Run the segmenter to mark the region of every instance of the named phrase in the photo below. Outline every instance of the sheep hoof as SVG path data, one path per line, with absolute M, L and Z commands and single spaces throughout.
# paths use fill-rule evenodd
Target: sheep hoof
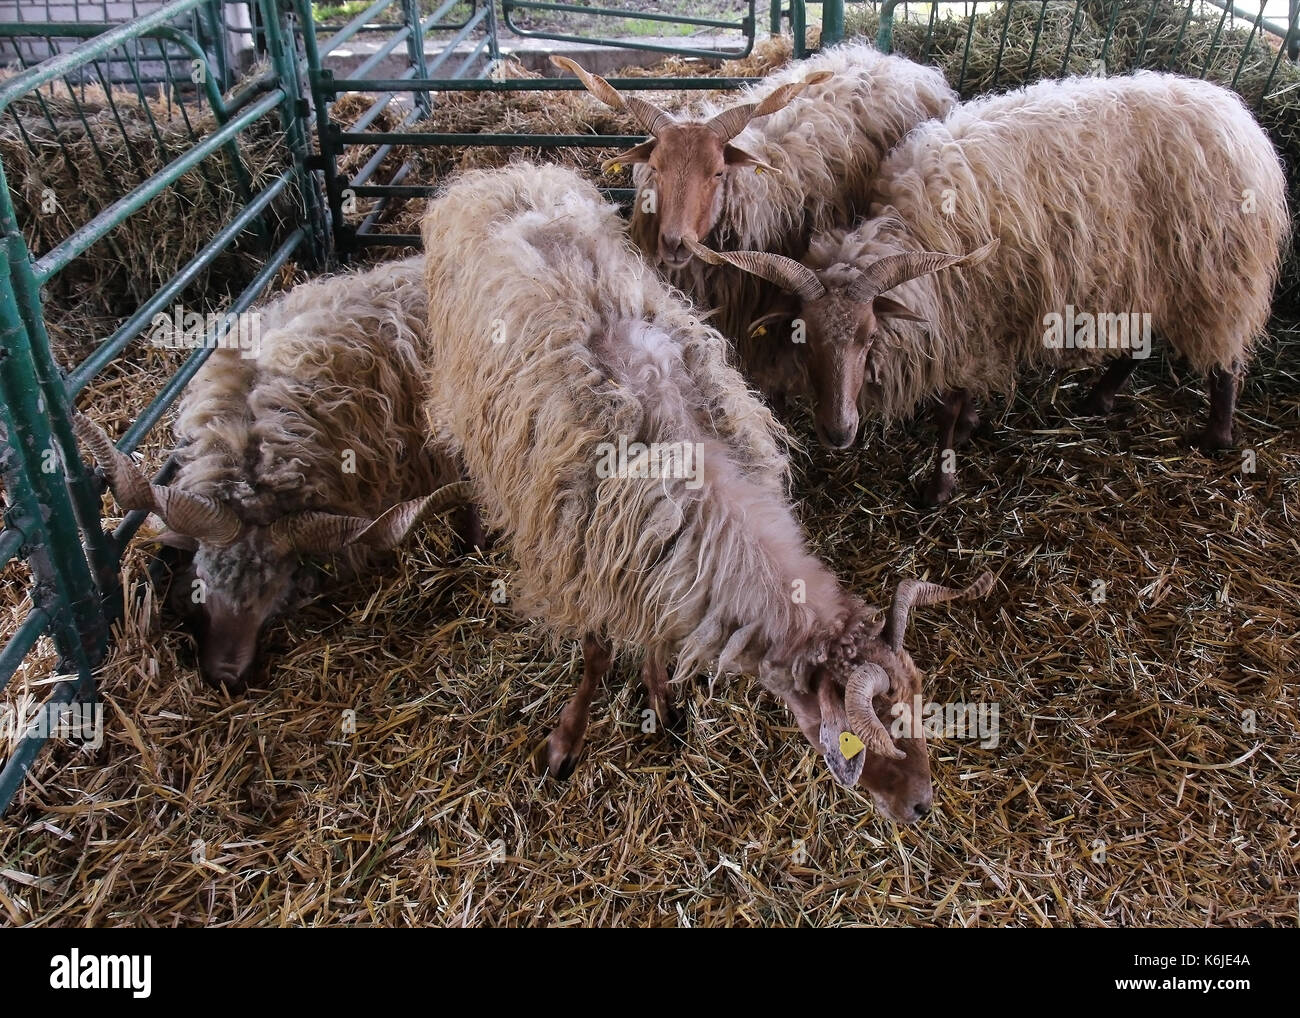
M 551 733 L 546 744 L 547 772 L 557 780 L 567 780 L 573 774 L 583 747 L 583 738 L 571 744 L 570 740 L 557 729 Z
M 650 696 L 650 703 L 661 727 L 670 731 L 676 732 L 680 730 L 681 724 L 684 719 L 684 714 L 673 707 L 666 697 Z
M 1077 415 L 1081 417 L 1102 417 L 1109 416 L 1114 408 L 1114 396 L 1110 394 L 1099 393 L 1094 390 L 1087 395 L 1077 406 Z
M 921 495 L 921 507 L 929 509 L 936 508 L 950 501 L 956 492 L 956 484 L 955 477 L 949 473 L 939 472 L 932 477 Z
M 1212 426 L 1205 429 L 1194 432 L 1187 437 L 1192 447 L 1206 454 L 1212 454 L 1233 448 L 1231 430 Z

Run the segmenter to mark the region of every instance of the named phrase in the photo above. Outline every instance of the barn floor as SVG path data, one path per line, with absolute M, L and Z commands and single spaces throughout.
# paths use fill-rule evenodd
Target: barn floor
M 1300 479 L 1300 327 L 1279 325 L 1244 391 L 1238 421 L 1258 470 L 1245 474 L 1238 454 L 1210 460 L 1186 448 L 1181 434 L 1206 406 L 1198 383 L 1157 360 L 1139 370 L 1110 423 L 1070 419 L 1081 376 L 1032 379 L 1008 405 L 985 408 L 991 428 L 961 461 L 961 497 L 937 513 L 918 513 L 908 502 L 929 461 L 932 432 L 921 424 L 868 435 L 867 447 L 843 457 L 812 448 L 797 459 L 801 511 L 813 540 L 849 586 L 880 603 L 900 576 L 964 580 L 989 567 L 999 580 L 988 602 L 919 610 L 909 640 L 932 700 L 997 703 L 1002 737 L 993 748 L 955 739 L 932 745 L 936 811 L 911 829 L 882 820 L 867 799 L 834 785 L 783 709 L 753 681 L 683 686 L 683 730 L 645 734 L 633 663 L 625 660 L 596 704 L 586 755 L 568 784 L 536 776 L 530 754 L 557 719 L 580 663 L 572 647 L 555 656 L 541 638 L 489 599 L 493 579 L 509 576 L 505 555 L 457 556 L 435 523 L 389 575 L 368 577 L 275 629 L 270 674 L 262 688 L 234 700 L 199 685 L 182 636 L 161 632 L 139 547 L 128 559 L 129 613 L 101 678 L 108 732 L 98 752 L 59 747 L 41 757 L 0 828 L 0 923 L 47 925 L 877 925 L 1296 925 L 1300 883 L 1300 749 L 1295 658 L 1300 649 L 1300 553 L 1294 516 Z M 39 661 L 15 678 L 10 697 L 36 687 Z

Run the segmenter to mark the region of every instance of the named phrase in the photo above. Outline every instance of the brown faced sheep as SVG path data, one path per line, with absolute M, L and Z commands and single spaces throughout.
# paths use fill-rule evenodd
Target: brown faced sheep
M 1070 367 L 1111 361 L 1084 410 L 1104 414 L 1138 358 L 1146 356 L 1153 330 L 1209 379 L 1210 423 L 1196 439 L 1207 448 L 1230 446 L 1236 383 L 1266 322 L 1289 225 L 1282 168 L 1269 140 L 1237 95 L 1206 81 L 1141 72 L 1131 77 L 1044 82 L 1009 94 L 975 101 L 913 131 L 882 165 L 870 218 L 853 229 L 836 229 L 814 238 L 802 263 L 761 252 L 713 252 L 693 244 L 694 253 L 711 264 L 729 263 L 780 284 L 799 297 L 798 323 L 806 330 L 806 366 L 816 407 L 817 432 L 825 445 L 841 448 L 854 442 L 861 413 L 877 412 L 890 420 L 909 413 L 923 400 L 939 397 L 940 451 L 962 442 L 978 420 L 972 400 L 991 391 L 1005 392 L 1028 364 Z M 925 496 L 930 505 L 946 501 L 956 487 L 950 453 L 942 456 Z
M 608 160 L 607 164 L 635 164 L 634 178 L 638 189 L 632 220 L 632 237 L 648 258 L 660 260 L 669 280 L 704 308 L 718 310 L 717 327 L 732 340 L 742 368 L 757 386 L 780 399 L 791 386 L 792 354 L 787 345 L 751 336 L 748 326 L 781 296 L 778 289 L 759 280 L 730 274 L 690 258 L 687 242 L 704 242 L 720 250 L 757 249 L 798 257 L 804 253 L 810 232 L 828 229 L 866 213 L 871 184 L 885 155 L 917 123 L 947 114 L 957 99 L 939 70 L 877 51 L 870 44 L 849 42 L 785 67 L 720 106 L 708 105 L 699 117 L 675 117 L 632 95 L 625 96 L 566 57 L 553 62 L 576 73 L 592 93 L 611 106 L 627 109 L 652 138 Z
M 675 659 L 680 680 L 702 671 L 752 674 L 790 706 L 809 741 L 823 753 L 837 780 L 869 788 L 881 809 L 900 821 L 912 821 L 930 809 L 931 792 L 923 732 L 894 741 L 879 719 L 908 713 L 922 680 L 901 642 L 911 605 L 988 590 L 989 578 L 968 592 L 905 582 L 886 620 L 842 588 L 828 569 L 809 553 L 785 491 L 784 432 L 727 361 L 725 340 L 696 316 L 632 249 L 615 208 L 572 172 L 555 166 L 517 165 L 462 175 L 431 203 L 423 225 L 430 299 L 429 324 L 435 373 L 430 392 L 432 424 L 456 451 L 518 565 L 511 599 L 558 635 L 583 638 L 584 672 L 580 688 L 548 742 L 548 765 L 560 777 L 571 771 L 584 739 L 590 700 L 618 644 L 646 651 L 644 678 L 657 711 L 665 707 L 666 664 Z
M 303 557 L 339 554 L 353 571 L 400 542 L 418 518 L 464 498 L 464 485 L 442 487 L 458 477 L 452 461 L 427 443 L 422 404 L 428 367 L 422 258 L 413 258 L 372 269 L 312 280 L 261 308 L 250 350 L 215 349 L 186 390 L 175 427 L 180 466 L 171 486 L 153 486 L 131 459 L 115 449 L 103 431 L 83 416 L 76 421 L 77 432 L 106 473 L 116 499 L 126 509 L 149 509 L 169 526 L 163 541 L 193 552 L 192 561 L 175 589 L 188 612 L 198 642 L 200 672 L 206 681 L 240 690 L 251 672 L 263 624 L 313 587 L 317 575 Z

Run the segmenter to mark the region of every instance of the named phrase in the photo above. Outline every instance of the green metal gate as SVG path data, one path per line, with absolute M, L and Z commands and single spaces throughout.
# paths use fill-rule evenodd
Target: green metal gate
M 1167 4 L 1154 0 L 1007 0 L 996 4 L 960 2 L 917 3 L 910 0 L 882 0 L 878 3 L 852 5 L 872 8 L 872 14 L 859 19 L 863 27 L 874 27 L 877 46 L 885 52 L 899 52 L 919 61 L 941 63 L 963 99 L 985 91 L 1016 86 L 1035 79 L 1075 73 L 1120 73 L 1140 68 L 1169 70 L 1215 80 L 1239 91 L 1258 110 L 1269 102 L 1280 66 L 1300 56 L 1300 0 L 1290 0 L 1284 20 L 1265 17 L 1266 3 L 1280 4 L 1281 0 L 1256 0 L 1259 8 L 1249 11 L 1227 0 L 1176 0 Z M 977 39 L 997 45 L 990 74 L 972 75 L 972 57 Z M 1239 88 L 1248 65 L 1261 60 L 1268 65 L 1253 89 Z M 1027 53 L 1018 53 L 1013 74 L 1007 74 L 1017 36 L 1029 42 Z M 1047 45 L 1055 30 L 1059 45 Z
M 411 166 L 405 162 L 384 182 L 373 179 L 393 146 L 413 147 L 463 146 L 560 148 L 565 147 L 627 147 L 642 140 L 641 136 L 556 134 L 542 136 L 499 133 L 467 133 L 412 127 L 435 111 L 430 95 L 466 91 L 499 93 L 581 91 L 583 86 L 574 78 L 492 80 L 485 65 L 475 70 L 475 60 L 485 54 L 494 61 L 500 56 L 499 24 L 519 36 L 714 59 L 741 57 L 752 51 L 755 35 L 756 0 L 740 0 L 748 12 L 736 21 L 631 12 L 614 8 L 516 0 L 502 0 L 503 20 L 497 20 L 492 4 L 476 4 L 438 57 L 411 65 L 400 77 L 366 77 L 381 53 L 389 53 L 405 39 L 418 40 L 454 5 L 450 0 L 421 21 L 414 10 L 404 12 L 400 29 L 369 59 L 342 78 L 325 65 L 325 59 L 366 24 L 373 26 L 386 10 L 401 5 L 404 11 L 414 0 L 380 0 L 324 41 L 310 18 L 310 0 L 294 0 L 302 27 L 308 81 L 314 102 L 320 158 L 313 165 L 322 171 L 337 253 L 345 257 L 360 248 L 378 246 L 419 246 L 415 233 L 383 233 L 378 224 L 382 213 L 394 203 L 429 197 L 435 190 L 430 184 L 408 183 Z M 639 43 L 600 35 L 579 35 L 519 28 L 513 18 L 519 12 L 577 12 L 606 21 L 634 15 L 664 24 L 715 29 L 728 28 L 742 33 L 745 43 L 735 50 Z M 614 87 L 629 90 L 711 90 L 743 87 L 755 78 L 631 77 L 613 80 Z M 374 103 L 347 130 L 331 116 L 331 105 L 344 93 L 374 94 Z M 346 178 L 339 170 L 348 149 L 373 148 L 374 153 L 359 170 Z M 366 130 L 396 101 L 406 110 L 393 130 Z M 792 0 L 787 13 L 801 41 L 806 20 L 804 0 Z M 373 206 L 358 226 L 348 223 L 346 209 L 357 200 L 373 200 Z M 833 0 L 822 6 L 841 25 L 843 20 L 843 3 Z M 618 201 L 631 200 L 627 188 L 603 188 L 606 194 Z M 412 53 L 422 54 L 422 47 L 413 40 Z
M 10 39 L 44 39 L 54 55 L 0 83 L 0 120 L 9 117 L 36 164 L 51 159 L 75 186 L 83 159 L 98 160 L 103 179 L 117 179 L 119 189 L 99 212 L 52 237 L 44 230 L 39 248 L 28 244 L 40 207 L 19 216 L 17 199 L 25 197 L 0 170 L 0 332 L 0 473 L 7 502 L 0 537 L 0 568 L 15 576 L 27 564 L 31 609 L 0 651 L 0 689 L 4 688 L 42 637 L 52 640 L 60 676 L 44 709 L 94 695 L 93 670 L 102 661 L 119 598 L 118 572 L 123 551 L 145 514 L 132 513 L 110 534 L 101 526 L 101 481 L 84 468 L 71 428 L 70 411 L 83 389 L 146 330 L 155 315 L 194 290 L 207 268 L 236 244 L 251 245 L 263 255 L 262 266 L 225 308 L 225 318 L 152 399 L 118 443 L 129 454 L 159 420 L 215 346 L 221 330 L 252 304 L 290 256 L 324 259 L 328 245 L 322 208 L 307 170 L 308 125 L 300 96 L 292 27 L 273 0 L 260 2 L 270 72 L 225 96 L 218 90 L 219 69 L 195 37 L 175 27 L 176 19 L 198 12 L 209 0 L 177 0 L 127 24 L 57 23 L 0 24 L 0 35 Z M 95 344 L 92 354 L 74 365 L 57 363 L 42 295 L 77 275 L 81 258 L 97 244 L 126 262 L 144 255 L 119 244 L 126 226 L 153 202 L 186 202 L 196 189 L 234 188 L 229 218 L 205 244 Z M 240 139 L 266 123 L 277 124 L 288 152 L 285 167 L 254 186 L 241 157 Z M 0 773 L 0 808 L 10 801 L 46 736 L 34 733 L 22 739 Z M 276 201 L 290 202 L 297 225 L 275 237 L 269 210 Z M 153 95 L 139 70 L 143 56 L 156 57 L 166 76 Z M 140 137 L 155 145 L 162 167 L 147 173 L 140 160 Z M 51 218 L 75 196 L 45 187 Z M 172 74 L 179 58 L 190 74 L 183 78 Z M 55 41 L 86 40 L 61 52 Z M 78 300 L 76 280 L 67 284 L 68 299 Z M 155 480 L 166 483 L 171 464 Z

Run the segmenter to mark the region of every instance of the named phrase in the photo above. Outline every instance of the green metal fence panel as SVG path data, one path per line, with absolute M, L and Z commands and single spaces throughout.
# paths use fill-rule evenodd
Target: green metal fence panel
M 751 53 L 756 37 L 757 0 L 747 0 L 745 11 L 738 20 L 619 8 L 549 2 L 545 0 L 501 0 L 504 27 L 521 37 L 607 46 L 623 49 L 722 59 L 742 57 Z M 618 21 L 648 22 L 668 30 L 679 27 L 717 32 L 739 32 L 743 39 L 743 45 L 733 49 L 699 47 L 663 42 L 642 42 L 634 38 L 606 35 L 601 32 L 580 33 L 531 28 L 519 24 L 517 17 L 520 13 L 577 15 L 587 19 L 611 23 L 608 31 L 616 31 Z M 842 0 L 832 0 L 831 6 L 842 8 Z
M 339 43 L 367 26 L 388 25 L 392 36 L 374 51 L 390 57 L 408 36 L 402 33 L 412 22 L 407 0 L 379 0 L 329 38 L 322 38 L 322 27 L 312 21 L 310 0 L 294 0 L 302 30 L 308 82 L 312 96 L 319 155 L 312 165 L 321 173 L 337 255 L 344 257 L 364 247 L 419 246 L 418 235 L 382 231 L 382 216 L 393 204 L 428 197 L 436 191 L 431 183 L 410 181 L 412 166 L 405 160 L 380 181 L 375 175 L 393 149 L 441 146 L 526 147 L 549 149 L 568 147 L 627 147 L 643 139 L 639 136 L 560 134 L 468 133 L 439 129 L 437 95 L 455 92 L 581 91 L 583 87 L 574 77 L 494 80 L 489 77 L 490 63 L 498 58 L 498 24 L 491 3 L 476 8 L 455 33 L 439 38 L 437 53 L 408 51 L 408 66 L 395 76 L 367 76 L 378 65 L 373 56 L 342 76 L 326 64 Z M 739 21 L 624 12 L 608 7 L 507 1 L 502 4 L 504 23 L 511 32 L 519 27 L 509 20 L 518 12 L 578 11 L 596 20 L 631 14 L 661 23 L 712 28 L 728 27 L 745 33 L 743 46 L 731 51 L 685 45 L 665 46 L 607 38 L 598 34 L 569 34 L 521 29 L 516 34 L 562 42 L 578 42 L 710 59 L 745 55 L 752 50 L 756 1 L 743 4 L 747 12 Z M 612 85 L 625 90 L 706 90 L 739 88 L 756 79 L 687 76 L 666 78 L 613 78 Z M 333 116 L 332 105 L 345 93 L 374 94 L 374 102 L 346 130 Z M 360 167 L 345 174 L 346 151 L 361 147 L 374 148 L 374 154 Z M 384 111 L 394 107 L 400 111 L 399 124 L 384 131 L 369 130 Z M 418 29 L 427 36 L 453 5 L 449 2 L 430 12 Z M 804 0 L 790 0 L 792 22 L 803 25 Z M 614 200 L 630 201 L 631 189 L 607 187 L 602 190 Z M 371 208 L 356 223 L 357 200 L 373 202 Z M 831 3 L 830 8 L 843 20 L 843 3 Z
M 16 4 L 17 21 L 0 22 L 0 61 L 29 65 L 75 46 L 74 40 L 99 33 L 154 12 L 163 5 L 159 2 L 136 4 L 93 2 L 84 5 L 68 0 L 55 6 L 48 2 Z M 208 0 L 177 16 L 170 25 L 200 51 L 220 88 L 230 88 L 236 76 L 235 55 L 231 50 L 231 41 L 237 31 L 223 17 L 226 6 L 249 7 L 248 0 Z M 105 62 L 107 76 L 113 81 L 129 83 L 160 83 L 189 70 L 189 58 L 182 52 L 159 53 L 139 44 L 127 46 Z M 52 12 L 66 16 L 70 8 L 76 8 L 77 20 L 61 23 Z M 49 31 L 51 26 L 74 24 L 81 31 L 69 32 Z M 149 64 L 152 69 L 142 73 L 141 63 Z M 157 61 L 163 61 L 166 66 L 158 70 Z
M 210 31 L 220 13 L 216 0 L 176 0 L 127 23 L 11 23 L 0 26 L 0 39 L 11 40 L 19 72 L 0 84 L 0 123 L 7 128 L 5 152 L 44 178 L 58 168 L 66 176 L 44 188 L 51 216 L 11 179 L 0 158 L 0 480 L 8 503 L 0 532 L 0 568 L 18 559 L 25 563 L 32 609 L 0 647 L 0 690 L 5 687 L 47 635 L 57 655 L 56 674 L 71 677 L 54 685 L 41 709 L 47 714 L 65 703 L 94 696 L 94 670 L 103 660 L 118 603 L 122 552 L 146 514 L 131 513 L 109 534 L 101 521 L 102 480 L 83 464 L 71 425 L 74 403 L 95 378 L 142 337 L 158 312 L 195 294 L 204 271 L 241 244 L 262 262 L 167 381 L 148 400 L 117 445 L 130 453 L 154 428 L 236 318 L 255 303 L 290 257 L 323 260 L 330 247 L 324 205 L 315 190 L 308 111 L 301 91 L 296 36 L 278 0 L 257 0 L 260 30 L 272 70 L 227 96 L 217 87 L 221 71 L 200 38 L 177 27 L 202 14 Z M 132 251 L 123 232 L 156 203 L 173 203 L 176 214 L 186 215 L 180 184 L 190 194 L 223 199 L 212 206 L 225 217 L 176 270 L 155 281 L 120 314 L 83 359 L 55 346 L 49 327 L 61 287 L 65 304 L 90 299 L 75 276 L 96 252 L 129 276 L 143 252 Z M 48 733 L 34 725 L 0 769 L 0 810 L 8 805 Z M 284 136 L 285 160 L 253 179 L 239 145 L 253 131 Z M 90 173 L 107 192 L 101 205 L 76 218 L 79 183 Z M 35 65 L 26 57 L 44 47 L 49 56 Z M 171 73 L 176 57 L 184 60 L 185 75 Z M 287 224 L 270 214 L 278 204 Z M 151 80 L 149 65 L 163 69 Z M 155 480 L 166 482 L 169 466 Z

